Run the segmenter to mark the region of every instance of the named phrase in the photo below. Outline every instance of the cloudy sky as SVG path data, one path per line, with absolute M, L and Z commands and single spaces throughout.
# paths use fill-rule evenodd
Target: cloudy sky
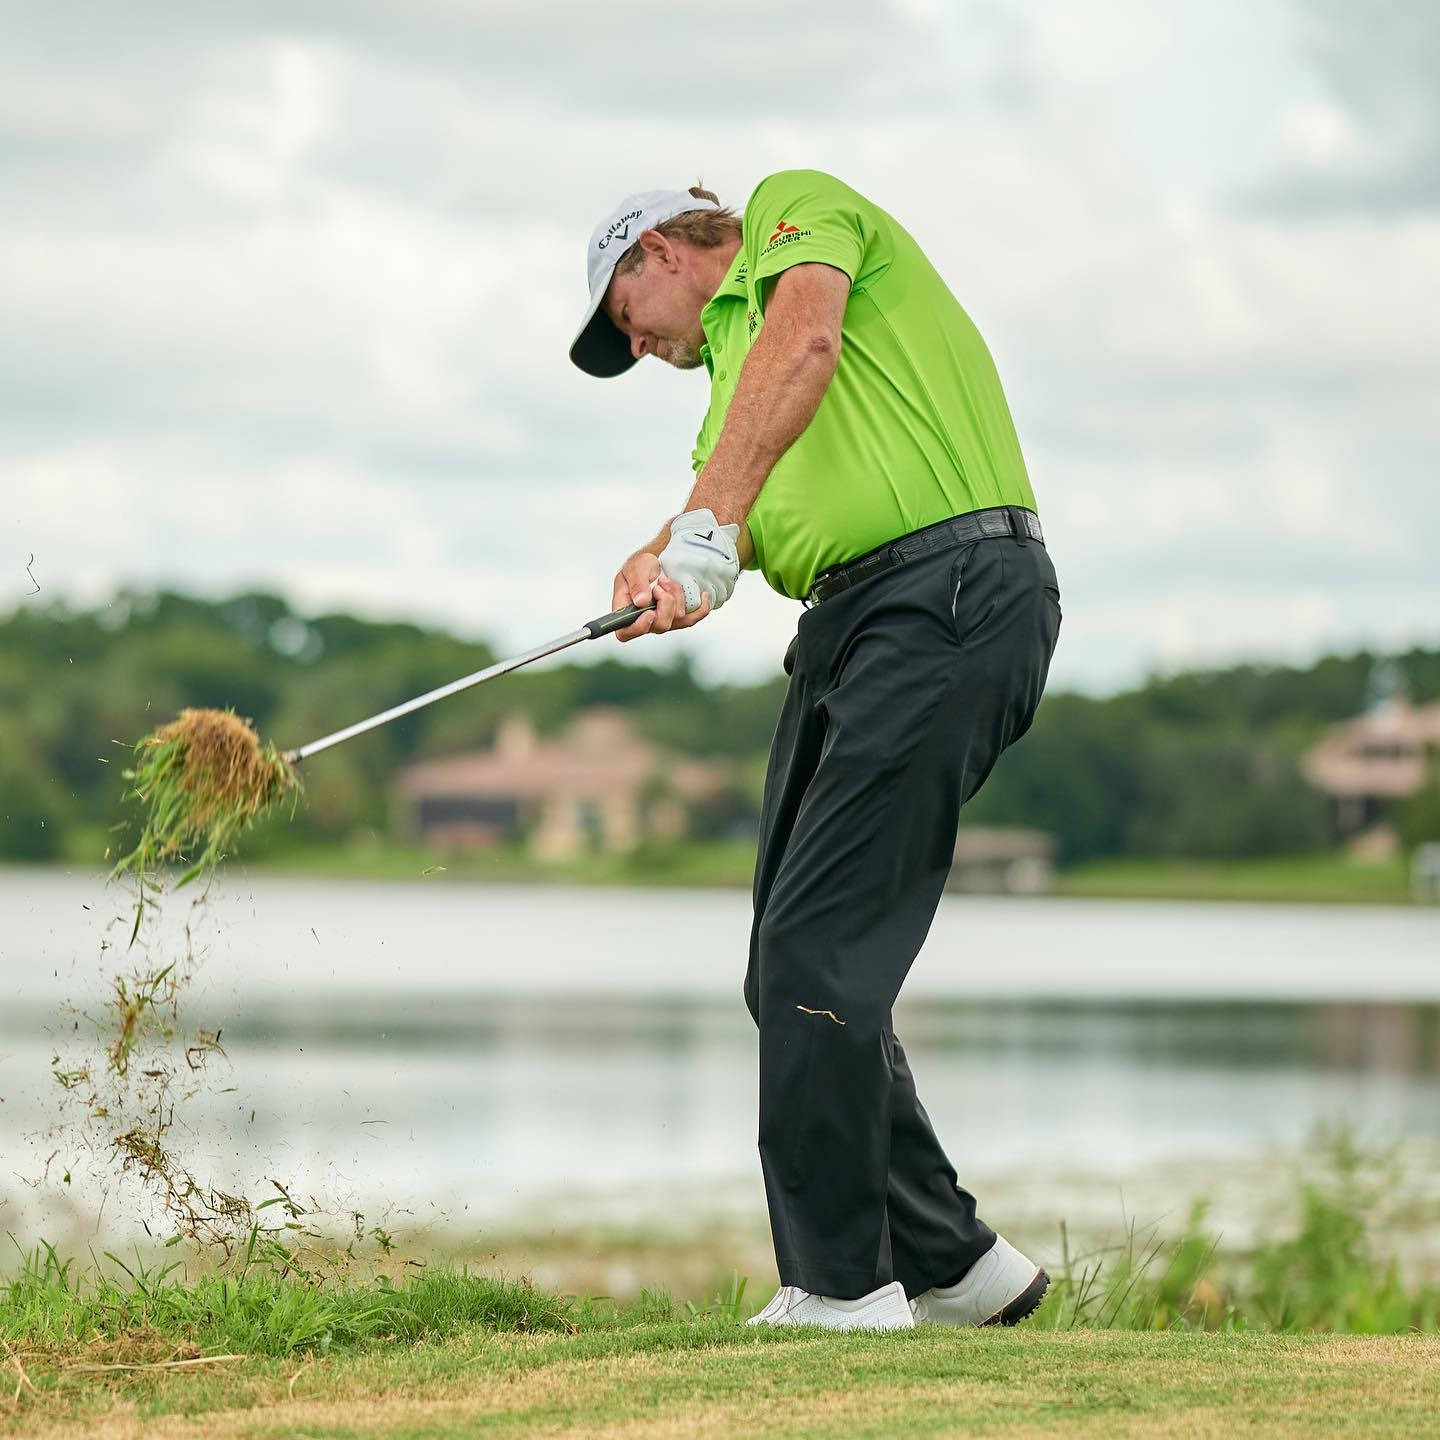
M 705 380 L 648 361 L 620 381 L 594 382 L 570 368 L 565 352 L 585 300 L 583 242 L 599 214 L 630 189 L 704 182 L 737 205 L 773 169 L 807 165 L 840 174 L 914 232 L 987 336 L 1005 381 L 1060 574 L 1066 615 L 1054 682 L 1103 692 L 1154 670 L 1247 657 L 1302 659 L 1331 648 L 1440 642 L 1440 7 L 1427 0 L 974 0 L 776 0 L 617 9 L 544 0 L 0 3 L 0 605 L 106 599 L 118 585 L 278 589 L 300 606 L 422 618 L 520 650 L 607 608 L 615 565 L 684 502 Z M 773 673 L 798 611 L 750 574 L 725 610 L 691 633 L 627 646 L 626 657 L 655 661 L 684 645 L 712 676 Z

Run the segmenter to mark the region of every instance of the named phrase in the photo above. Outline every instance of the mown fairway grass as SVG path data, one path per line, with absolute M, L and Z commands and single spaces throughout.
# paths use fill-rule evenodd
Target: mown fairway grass
M 1410 1436 L 1433 1434 L 1440 1409 L 1440 1336 L 1318 1336 L 1078 1330 L 952 1331 L 929 1327 L 889 1336 L 762 1330 L 704 1321 L 654 1323 L 625 1317 L 568 1334 L 500 1334 L 478 1326 L 437 1341 L 379 1344 L 355 1353 L 302 1359 L 249 1358 L 179 1371 L 86 1371 L 33 1359 L 3 1433 L 122 1440 L 128 1437 L 319 1437 L 584 1436 L 588 1437 L 893 1436 Z
M 1407 861 L 1402 857 L 1362 863 L 1341 854 L 1323 854 L 1252 858 L 1243 860 L 1197 860 L 1134 858 L 1098 861 L 1059 872 L 1055 892 L 1066 897 L 1250 901 L 1290 903 L 1340 903 L 1409 904 L 1411 899 Z

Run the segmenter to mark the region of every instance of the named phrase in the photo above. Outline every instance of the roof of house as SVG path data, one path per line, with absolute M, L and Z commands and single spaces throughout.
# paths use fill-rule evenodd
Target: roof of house
M 677 757 L 661 749 L 638 732 L 623 711 L 610 707 L 598 707 L 582 712 L 561 737 L 541 740 L 523 717 L 511 717 L 502 726 L 492 749 L 418 762 L 402 769 L 395 780 L 396 791 L 407 797 L 477 797 L 540 798 L 560 794 L 596 801 L 628 794 L 658 775 L 674 791 L 691 798 L 699 798 L 718 788 L 727 778 L 728 768 L 721 764 Z

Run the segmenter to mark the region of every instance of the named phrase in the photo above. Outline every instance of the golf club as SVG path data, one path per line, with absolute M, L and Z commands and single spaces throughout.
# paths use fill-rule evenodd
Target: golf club
M 292 765 L 321 751 L 437 701 L 556 653 L 584 640 L 596 639 L 627 627 L 646 611 L 654 608 L 653 603 L 642 606 L 632 605 L 593 619 L 576 630 L 545 644 L 440 687 L 299 748 L 284 752 L 284 759 Z

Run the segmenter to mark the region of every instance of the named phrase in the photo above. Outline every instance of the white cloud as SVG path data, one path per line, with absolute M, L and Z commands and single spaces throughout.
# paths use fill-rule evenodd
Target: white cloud
M 1414 185 L 1406 209 L 1292 205 L 1297 177 L 1415 167 L 1435 111 L 1377 101 L 1402 55 L 1372 44 L 1348 89 L 1289 5 L 1099 3 L 1080 13 L 1040 4 L 759 5 L 620 24 L 583 6 L 365 3 L 216 8 L 160 3 L 78 32 L 56 12 L 35 12 L 0 63 L 0 184 L 12 199 L 0 237 L 0 464 L 10 505 L 0 603 L 25 600 L 27 555 L 50 592 L 97 599 L 115 584 L 268 585 L 308 605 L 423 616 L 521 649 L 605 609 L 614 565 L 684 501 L 704 381 L 653 365 L 612 383 L 583 378 L 563 358 L 584 301 L 580 249 L 596 212 L 628 189 L 704 178 L 736 203 L 770 169 L 808 163 L 841 173 L 915 231 L 995 349 L 1036 484 L 1066 598 L 1057 683 L 1110 686 L 1162 665 L 1436 637 L 1440 584 L 1424 543 L 1440 521 L 1431 481 L 1440 432 L 1430 399 L 1440 382 L 1439 216 Z M 713 674 L 772 672 L 798 613 L 750 576 L 724 615 L 681 639 Z

